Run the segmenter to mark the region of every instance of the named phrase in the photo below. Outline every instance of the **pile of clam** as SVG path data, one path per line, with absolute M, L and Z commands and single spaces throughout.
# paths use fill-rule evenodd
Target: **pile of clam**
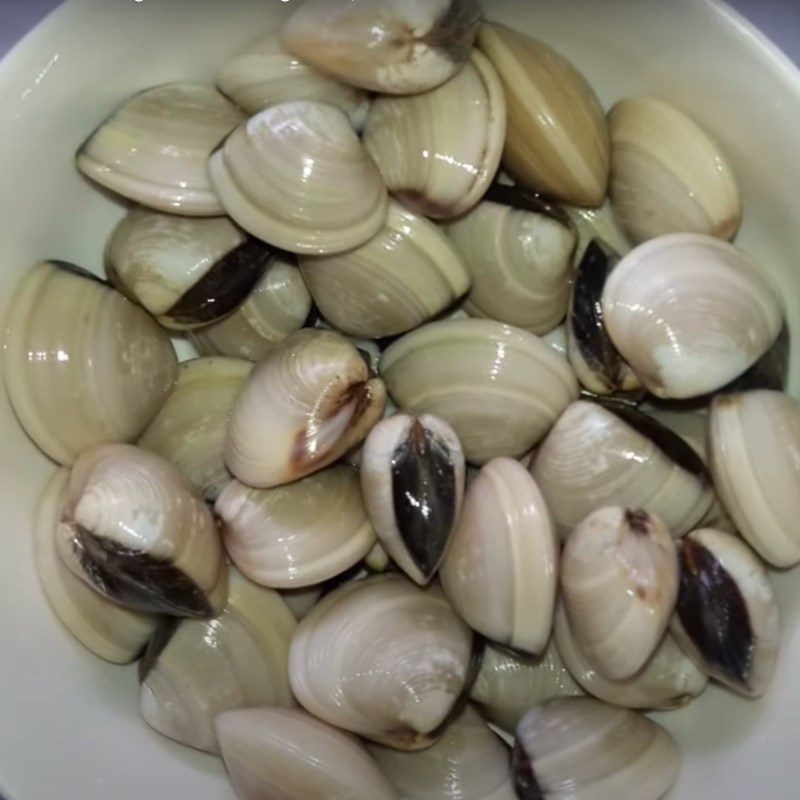
M 139 662 L 141 715 L 160 734 L 223 758 L 240 799 L 493 800 L 544 798 L 657 800 L 677 778 L 679 753 L 669 733 L 640 712 L 684 707 L 714 680 L 744 696 L 759 697 L 770 683 L 779 642 L 778 609 L 766 566 L 785 568 L 800 562 L 800 406 L 784 393 L 789 341 L 780 294 L 763 268 L 731 243 L 742 215 L 736 180 L 720 147 L 683 112 L 650 96 L 623 99 L 607 115 L 586 79 L 550 46 L 483 18 L 473 0 L 306 0 L 276 33 L 261 39 L 222 69 L 216 87 L 179 83 L 148 89 L 123 103 L 81 146 L 76 165 L 84 175 L 133 204 L 107 241 L 104 279 L 56 260 L 33 265 L 20 283 L 5 326 L 5 385 L 19 420 L 31 439 L 60 466 L 41 500 L 35 531 L 37 565 L 46 597 L 63 625 L 89 650 L 114 663 Z M 193 345 L 199 357 L 179 363 L 171 339 Z

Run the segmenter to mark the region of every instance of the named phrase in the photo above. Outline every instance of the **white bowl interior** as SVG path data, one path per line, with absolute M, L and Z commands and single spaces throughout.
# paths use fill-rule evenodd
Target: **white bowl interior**
M 0 141 L 0 312 L 22 272 L 38 259 L 57 257 L 100 271 L 103 243 L 123 208 L 84 182 L 73 169 L 73 154 L 82 141 L 113 107 L 137 90 L 175 79 L 210 80 L 223 61 L 260 33 L 272 29 L 291 8 L 292 0 L 68 0 L 0 64 L 0 95 L 4 115 Z M 800 227 L 796 223 L 800 160 L 796 156 L 800 114 L 800 75 L 786 58 L 731 11 L 711 0 L 525 0 L 486 0 L 491 16 L 545 40 L 572 60 L 592 82 L 606 105 L 633 93 L 653 93 L 687 111 L 717 137 L 736 168 L 745 199 L 745 222 L 738 241 L 780 284 L 794 332 L 800 317 Z M 33 569 L 31 527 L 37 496 L 54 468 L 26 439 L 0 391 L 0 506 L 3 510 L 5 544 L 0 569 L 0 790 L 8 800 L 62 800 L 65 796 L 96 800 L 138 800 L 143 796 L 222 800 L 233 797 L 219 760 L 179 747 L 151 731 L 138 717 L 136 668 L 112 667 L 92 657 L 63 630 L 47 608 Z M 686 711 L 661 716 L 684 750 L 684 769 L 672 796 L 686 800 L 702 797 L 796 797 L 795 720 L 800 710 L 800 682 L 794 679 L 793 663 L 800 663 L 800 633 L 797 622 L 800 575 L 777 575 L 786 635 L 775 681 L 764 700 L 750 703 L 714 687 Z M 791 382 L 792 394 L 800 391 L 800 366 L 795 348 Z

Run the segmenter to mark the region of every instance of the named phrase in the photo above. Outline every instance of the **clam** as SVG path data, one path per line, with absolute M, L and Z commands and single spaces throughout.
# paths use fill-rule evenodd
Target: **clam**
M 509 768 L 507 746 L 490 729 L 474 708 L 468 705 L 445 729 L 440 740 L 425 751 L 410 753 L 373 745 L 367 748 L 402 800 L 516 800 Z
M 366 0 L 356 3 L 345 0 L 305 0 L 285 24 L 281 32 L 281 40 L 287 50 L 307 64 L 348 84 L 385 94 L 417 94 L 435 88 L 457 74 L 469 58 L 481 16 L 479 5 L 475 0 L 437 0 L 421 3 L 410 0 Z
M 377 163 L 390 192 L 403 204 L 414 212 L 438 219 L 448 219 L 457 217 L 473 208 L 487 191 L 499 167 L 506 127 L 506 109 L 502 86 L 496 72 L 486 58 L 476 51 L 460 73 L 444 85 L 432 91 L 410 97 L 380 97 L 373 101 L 364 130 L 364 144 Z
M 135 440 L 153 418 L 172 388 L 177 370 L 176 357 L 168 336 L 147 313 L 87 272 L 62 262 L 41 262 L 29 270 L 15 291 L 5 325 L 3 380 L 14 411 L 27 434 L 51 458 L 64 465 L 72 465 L 81 452 L 99 442 Z
M 105 256 L 107 274 L 113 283 L 127 296 L 144 307 L 167 328 L 186 330 L 215 322 L 231 313 L 248 297 L 275 256 L 275 251 L 268 245 L 248 236 L 225 218 L 213 219 L 183 218 L 134 207 L 115 229 L 107 245 Z
M 641 388 L 641 383 L 611 341 L 605 327 L 602 303 L 602 292 L 608 277 L 620 258 L 601 241 L 593 239 L 586 249 L 577 271 L 571 293 L 567 326 L 567 350 L 570 363 L 583 387 L 596 396 L 635 391 Z
M 485 648 L 480 669 L 470 694 L 471 700 L 477 704 L 488 718 L 504 730 L 513 731 L 525 713 L 533 707 L 553 698 L 583 695 L 583 691 L 567 669 L 552 638 L 543 655 L 539 657 L 524 656 L 490 644 Z
M 370 378 L 369 369 L 355 347 L 339 335 L 328 331 L 308 329 L 296 333 L 267 355 L 254 369 L 234 405 L 225 447 L 226 463 L 233 474 L 243 483 L 256 488 L 269 488 L 291 482 L 328 466 L 359 444 L 383 415 L 386 402 L 386 390 L 382 379 Z
M 279 593 L 287 606 L 292 612 L 298 621 L 302 620 L 307 615 L 320 599 L 322 595 L 322 586 L 312 586 L 304 588 L 284 590 Z
M 552 331 L 563 319 L 566 314 L 572 275 L 572 259 L 577 239 L 574 227 L 564 211 L 543 202 L 534 194 L 518 188 L 495 184 L 475 208 L 445 228 L 463 258 L 473 283 L 464 307 L 471 316 L 490 318 L 542 334 Z
M 709 678 L 685 654 L 674 638 L 668 633 L 664 637 L 646 664 L 630 678 L 619 681 L 606 680 L 587 660 L 574 640 L 564 609 L 560 604 L 555 617 L 555 641 L 564 664 L 578 684 L 589 694 L 611 705 L 627 708 L 669 710 L 685 706 L 706 689 Z
M 375 339 L 398 335 L 418 327 L 447 309 L 468 291 L 470 283 L 469 276 L 458 253 L 447 238 L 433 223 L 403 207 L 395 201 L 390 201 L 387 223 L 376 236 L 360 247 L 340 255 L 300 258 L 300 267 L 305 281 L 318 308 L 327 321 L 337 329 L 352 336 Z
M 295 618 L 277 593 L 254 585 L 232 570 L 230 574 L 230 592 L 227 605 L 217 618 L 210 620 L 169 621 L 153 641 L 140 665 L 140 711 L 146 722 L 160 733 L 183 744 L 214 754 L 220 754 L 214 723 L 220 712 L 258 706 L 291 707 L 295 705 L 288 683 L 287 668 L 288 649 L 296 624 Z
M 498 457 L 487 463 L 468 487 L 459 521 L 440 571 L 440 577 L 445 594 L 455 610 L 474 630 L 493 641 L 526 653 L 538 654 L 543 652 L 550 637 L 557 589 L 559 549 L 552 520 L 542 495 L 528 471 L 515 460 Z
M 262 278 L 238 309 L 219 322 L 191 331 L 190 338 L 201 355 L 212 356 L 225 356 L 259 362 L 273 347 L 304 327 L 312 308 L 312 299 L 294 259 L 287 256 L 277 256 L 267 268 Z
M 194 491 L 212 503 L 232 478 L 224 463 L 224 443 L 229 417 L 235 400 L 253 366 L 251 362 L 225 358 L 202 358 L 181 363 L 175 387 L 162 408 L 139 440 L 139 446 L 162 457 L 177 467 Z
M 464 455 L 457 437 L 452 428 L 438 418 L 428 415 L 415 418 L 405 415 L 397 415 L 380 423 L 372 430 L 365 443 L 361 461 L 361 488 L 366 508 L 379 540 L 388 554 L 409 577 L 421 586 L 427 584 L 439 568 L 458 519 L 464 492 L 465 470 Z
M 411 414 L 427 413 L 440 417 L 453 427 L 461 442 L 467 461 L 482 464 L 497 456 L 519 457 L 541 440 L 567 405 L 578 397 L 577 382 L 568 364 L 540 339 L 527 331 L 493 321 L 470 319 L 431 323 L 405 336 L 387 349 L 382 357 L 381 372 L 392 397 L 402 411 Z
M 562 324 L 547 334 L 541 337 L 544 342 L 557 354 L 567 360 L 567 333 L 566 324 Z
M 312 254 L 335 254 L 360 246 L 376 235 L 385 222 L 387 213 L 386 187 L 374 162 L 365 151 L 343 111 L 324 102 L 295 101 L 268 108 L 237 128 L 211 157 L 208 168 L 211 181 L 227 213 L 243 228 L 254 236 L 289 252 Z
M 364 92 L 339 82 L 319 72 L 285 51 L 281 45 L 279 36 L 273 33 L 257 40 L 225 66 L 217 76 L 217 87 L 248 114 L 253 115 L 269 107 L 290 101 L 306 100 L 330 103 L 344 111 L 355 128 L 359 129 L 363 126 L 369 107 L 369 96 Z
M 161 211 L 189 216 L 223 216 L 224 210 L 213 190 L 206 171 L 206 163 L 211 153 L 230 132 L 244 121 L 244 115 L 220 93 L 209 87 L 187 83 L 175 83 L 153 88 L 133 96 L 114 112 L 92 135 L 77 153 L 77 166 L 82 173 L 102 186 L 130 200 Z
M 590 208 L 571 206 L 565 206 L 564 211 L 568 214 L 578 233 L 578 242 L 576 254 L 576 263 L 580 263 L 583 258 L 587 248 L 593 240 L 598 239 L 605 243 L 610 249 L 621 256 L 626 254 L 633 248 L 627 236 L 621 229 L 613 213 L 610 202 L 606 200 L 600 208 Z
M 705 516 L 714 501 L 714 494 L 704 462 L 679 436 L 644 414 L 615 404 L 601 405 L 595 402 L 579 401 L 568 407 L 558 420 L 534 458 L 531 471 L 563 536 L 596 508 L 614 505 L 643 508 L 661 518 L 676 537 L 687 533 Z
M 693 120 L 671 105 L 652 97 L 632 97 L 617 103 L 609 114 L 608 120 L 611 139 L 611 173 L 609 193 L 616 218 L 635 244 L 666 234 L 691 232 L 710 235 L 726 240 L 732 239 L 738 230 L 742 215 L 742 204 L 734 172 L 722 151 Z
M 63 564 L 56 551 L 55 536 L 69 484 L 69 470 L 60 468 L 48 483 L 39 501 L 34 534 L 36 568 L 43 591 L 52 610 L 65 627 L 81 644 L 100 657 L 114 663 L 126 664 L 134 660 L 142 653 L 158 624 L 154 616 L 133 611 L 108 600 L 88 586 Z
M 555 699 L 530 711 L 519 724 L 512 762 L 516 792 L 521 800 L 544 800 L 632 798 L 639 800 L 659 800 L 665 796 L 678 775 L 680 754 L 671 736 L 660 726 L 634 711 L 615 708 L 591 698 Z
M 652 240 L 638 247 L 622 259 L 607 280 L 602 298 L 604 321 L 613 343 L 649 391 L 660 398 L 681 399 L 696 397 L 718 390 L 750 368 L 768 351 L 780 334 L 784 319 L 782 303 L 774 288 L 763 273 L 745 254 L 726 242 L 700 234 L 673 234 Z
M 194 495 L 176 468 L 156 455 L 126 444 L 97 445 L 81 454 L 72 471 L 56 536 L 57 551 L 74 574 L 99 593 L 134 610 L 192 617 L 211 617 L 223 608 L 227 593 L 227 569 L 214 519 L 202 499 Z
M 225 765 L 237 796 L 241 800 L 309 800 L 313 798 L 340 798 L 350 800 L 397 800 L 396 793 L 362 745 L 353 737 L 334 728 L 300 710 L 275 708 L 253 708 L 225 712 L 218 717 L 216 727 Z
M 403 750 L 423 749 L 435 742 L 437 728 L 446 720 L 466 686 L 471 660 L 472 634 L 451 609 L 438 589 L 421 590 L 399 575 L 384 575 L 345 584 L 323 599 L 299 625 L 289 653 L 289 673 L 292 692 L 306 710 L 325 721 L 373 741 Z
M 671 629 L 681 647 L 710 675 L 741 694 L 753 697 L 763 694 L 772 677 L 780 639 L 779 612 L 771 582 L 764 566 L 746 544 L 737 537 L 710 528 L 691 533 L 679 543 L 678 552 L 681 573 L 679 594 Z
M 790 567 L 800 562 L 800 531 L 798 527 L 800 512 L 800 405 L 785 393 L 770 391 L 756 391 L 717 397 L 713 403 L 709 422 L 710 462 L 715 485 L 723 504 L 744 538 L 769 563 L 778 567 Z
M 591 666 L 606 680 L 626 680 L 639 672 L 653 654 L 666 631 L 678 593 L 678 572 L 675 545 L 668 529 L 659 519 L 643 511 L 633 511 L 620 507 L 609 507 L 593 512 L 572 531 L 565 545 L 561 566 L 561 589 L 567 617 L 576 644 Z
M 215 505 L 215 512 L 222 522 L 223 541 L 229 556 L 244 575 L 259 584 L 278 589 L 314 586 L 346 571 L 366 556 L 375 544 L 375 535 L 361 497 L 358 474 L 347 466 L 338 465 L 321 471 L 288 485 L 263 490 L 253 489 L 233 480 L 221 494 Z
M 500 75 L 508 104 L 508 127 L 503 164 L 518 183 L 559 200 L 579 206 L 600 206 L 605 198 L 608 179 L 610 152 L 608 128 L 602 106 L 588 82 L 567 60 L 543 43 L 512 29 L 494 23 L 484 23 L 479 31 L 478 44 Z

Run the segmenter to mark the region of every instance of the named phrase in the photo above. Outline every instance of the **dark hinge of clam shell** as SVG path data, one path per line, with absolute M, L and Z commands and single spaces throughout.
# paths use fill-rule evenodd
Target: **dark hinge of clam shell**
M 428 46 L 442 51 L 455 63 L 462 63 L 469 57 L 478 29 L 481 19 L 481 9 L 476 0 L 451 0 L 447 7 L 428 33 L 422 40 Z
M 532 761 L 518 740 L 517 740 L 511 754 L 511 769 L 515 792 L 520 800 L 544 800 L 545 796 L 539 784 L 534 771 Z
M 228 315 L 244 302 L 263 276 L 266 270 L 276 257 L 277 251 L 269 245 L 250 236 L 245 242 L 228 252 L 220 259 L 165 313 L 165 317 L 181 325 L 188 325 L 213 322 Z
M 746 603 L 737 584 L 713 554 L 703 545 L 685 538 L 679 545 L 680 582 L 676 612 L 685 631 L 709 665 L 739 684 L 747 686 L 751 675 L 754 635 Z
M 427 579 L 432 577 L 441 562 L 455 521 L 457 486 L 456 470 L 450 449 L 416 419 L 410 427 L 408 437 L 397 446 L 391 460 L 393 505 L 397 528 L 413 561 Z
M 570 230 L 575 232 L 576 246 L 577 248 L 577 231 L 573 221 L 563 209 L 553 204 L 535 192 L 516 186 L 512 186 L 494 182 L 485 195 L 484 200 L 507 206 L 519 210 L 527 211 L 548 217 Z
M 138 678 L 141 684 L 145 681 L 156 664 L 160 656 L 171 640 L 181 623 L 180 619 L 173 617 L 164 617 L 149 642 L 143 656 L 138 665 Z

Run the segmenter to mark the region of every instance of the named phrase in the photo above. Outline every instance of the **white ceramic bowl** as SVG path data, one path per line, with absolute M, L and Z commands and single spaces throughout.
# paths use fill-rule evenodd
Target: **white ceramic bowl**
M 37 259 L 57 257 L 99 271 L 103 243 L 123 209 L 82 180 L 73 167 L 73 154 L 87 134 L 124 98 L 142 88 L 176 79 L 210 79 L 223 61 L 260 32 L 273 29 L 295 0 L 68 0 L 1 63 L 0 68 L 0 314 L 18 277 Z M 588 76 L 607 106 L 630 93 L 653 93 L 687 111 L 718 138 L 736 168 L 745 199 L 745 223 L 738 241 L 776 277 L 788 304 L 793 331 L 800 331 L 800 229 L 797 218 L 800 166 L 796 144 L 800 123 L 800 74 L 782 54 L 737 15 L 712 0 L 484 0 L 492 16 L 548 41 Z M 93 658 L 58 625 L 39 590 L 32 560 L 31 527 L 37 495 L 54 468 L 25 438 L 0 391 L 0 501 L 3 545 L 0 559 L 0 792 L 9 800 L 140 800 L 144 798 L 232 799 L 220 761 L 180 747 L 154 733 L 138 718 L 136 669 L 113 667 Z M 684 751 L 684 766 L 673 796 L 682 800 L 758 797 L 785 799 L 798 797 L 797 719 L 800 714 L 800 683 L 793 664 L 800 663 L 799 572 L 776 577 L 785 621 L 783 647 L 774 683 L 764 699 L 750 703 L 714 687 L 686 711 L 662 716 Z M 795 350 L 791 386 L 794 395 L 800 388 L 800 355 Z

